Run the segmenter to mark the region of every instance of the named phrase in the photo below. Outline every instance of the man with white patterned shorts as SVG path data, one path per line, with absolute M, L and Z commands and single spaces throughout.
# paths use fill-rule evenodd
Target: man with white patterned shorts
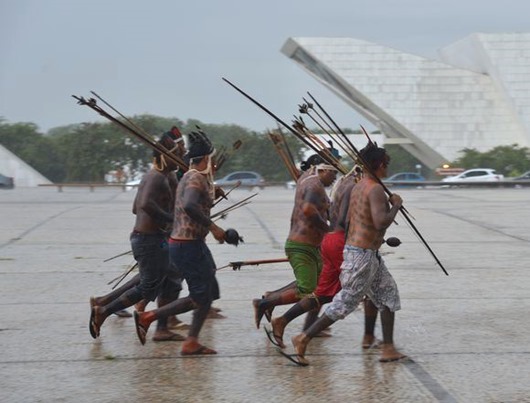
M 340 278 L 342 287 L 326 310 L 311 327 L 291 339 L 296 353 L 291 359 L 301 365 L 308 365 L 305 355 L 305 351 L 311 339 L 324 329 L 353 312 L 366 294 L 381 312 L 383 336 L 380 361 L 385 362 L 395 361 L 407 357 L 395 349 L 393 341 L 394 315 L 400 308 L 400 300 L 396 284 L 379 253 L 379 249 L 383 242 L 386 230 L 392 223 L 402 204 L 402 198 L 394 193 L 388 199 L 378 178 L 386 177 L 390 159 L 385 150 L 372 142 L 360 152 L 366 169 L 362 179 L 353 189 L 350 195 L 348 211 L 348 227 Z
M 380 311 L 384 310 L 386 306 L 392 313 L 400 309 L 400 300 L 397 286 L 378 251 L 367 249 L 363 249 L 349 245 L 346 245 L 343 252 L 344 258 L 341 268 L 340 281 L 342 285 L 344 292 L 339 292 L 333 300 L 333 304 L 326 310 L 325 314 L 335 321 L 344 318 L 356 309 L 358 304 L 363 300 L 363 295 L 368 296 Z

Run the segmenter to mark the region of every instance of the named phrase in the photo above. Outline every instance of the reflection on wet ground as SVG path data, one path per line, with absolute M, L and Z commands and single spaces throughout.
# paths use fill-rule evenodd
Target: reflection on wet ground
M 401 238 L 402 246 L 383 249 L 384 257 L 399 286 L 403 309 L 396 316 L 395 344 L 411 358 L 411 362 L 380 364 L 377 351 L 362 351 L 363 313 L 359 310 L 332 327 L 332 337 L 313 340 L 308 351 L 309 367 L 299 368 L 281 356 L 267 339 L 263 330 L 254 327 L 251 299 L 291 282 L 292 274 L 286 263 L 242 267 L 239 272 L 226 268 L 218 272 L 222 298 L 214 303 L 228 318 L 207 320 L 200 339 L 220 353 L 212 357 L 180 357 L 179 342 L 155 343 L 149 339 L 143 347 L 136 337 L 133 319 L 112 316 L 104 323 L 99 340 L 93 340 L 88 333 L 89 297 L 111 291 L 107 283 L 125 270 L 132 260 L 128 255 L 104 262 L 108 258 L 130 249 L 128 236 L 133 220 L 130 212 L 134 191 L 72 189 L 59 193 L 52 189 L 19 189 L 0 193 L 0 338 L 3 351 L 0 361 L 1 400 L 8 402 L 52 401 L 109 402 L 117 401 L 256 402 L 275 400 L 299 402 L 343 401 L 414 402 L 530 402 L 530 386 L 523 375 L 530 372 L 530 325 L 520 315 L 530 310 L 528 259 L 530 211 L 527 207 L 530 189 L 428 189 L 399 191 L 417 226 L 451 275 L 445 276 L 402 219 L 387 234 Z M 250 204 L 230 213 L 226 219 L 218 222 L 223 228 L 236 228 L 246 241 L 237 247 L 208 241 L 219 268 L 231 261 L 281 258 L 289 221 L 294 191 L 280 188 L 266 188 Z M 288 325 L 285 337 L 288 351 L 293 351 L 288 339 L 302 329 L 303 317 Z M 233 202 L 248 196 L 248 190 L 236 190 L 230 195 Z M 284 312 L 287 307 L 277 307 L 275 315 Z M 189 323 L 190 313 L 179 318 Z

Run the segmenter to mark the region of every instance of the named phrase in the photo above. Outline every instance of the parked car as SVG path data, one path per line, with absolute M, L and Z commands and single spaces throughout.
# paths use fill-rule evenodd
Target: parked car
M 530 171 L 528 171 L 523 174 L 516 177 L 507 178 L 507 179 L 514 180 L 530 180 Z
M 126 189 L 127 191 L 135 189 L 138 187 L 141 181 L 141 177 L 140 179 L 136 179 L 132 180 L 126 182 Z
M 265 185 L 265 181 L 261 175 L 255 172 L 249 171 L 235 171 L 218 180 L 214 181 L 215 185 L 223 187 L 232 187 L 236 185 L 239 181 L 241 182 L 240 187 L 258 187 L 261 189 L 263 189 Z
M 402 173 L 397 173 L 383 180 L 386 182 L 397 181 L 425 181 L 425 178 L 421 175 L 417 173 L 413 172 L 400 172 Z
M 9 177 L 2 174 L 0 174 L 0 189 L 13 189 L 14 187 L 14 179 L 13 177 Z
M 426 179 L 421 175 L 417 173 L 413 172 L 401 172 L 393 175 L 387 178 L 384 178 L 383 181 L 386 185 L 390 186 L 401 187 L 422 187 L 416 182 L 422 182 Z
M 504 175 L 496 173 L 495 169 L 485 168 L 476 168 L 467 170 L 459 174 L 454 176 L 450 176 L 442 179 L 442 182 L 478 182 L 483 181 L 487 182 L 504 180 Z
M 285 183 L 285 187 L 288 189 L 295 189 L 296 187 L 296 181 L 292 180 L 290 181 L 289 181 Z

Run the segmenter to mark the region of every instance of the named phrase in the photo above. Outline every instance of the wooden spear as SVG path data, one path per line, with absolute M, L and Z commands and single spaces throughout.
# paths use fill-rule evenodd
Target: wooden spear
M 242 266 L 251 265 L 269 264 L 273 263 L 288 262 L 288 258 L 279 258 L 275 259 L 269 259 L 257 260 L 239 261 L 231 262 L 226 265 L 216 269 L 219 270 L 223 269 L 227 267 L 232 267 L 233 270 L 240 270 Z
M 360 163 L 361 163 L 367 172 L 371 173 L 375 179 L 383 188 L 386 193 L 390 196 L 392 194 L 377 176 L 373 175 L 373 172 L 363 159 L 359 152 L 340 128 L 329 115 L 320 105 L 312 95 L 308 91 L 308 94 L 322 111 L 338 130 L 347 140 L 356 154 Z M 269 115 L 286 128 L 298 137 L 297 133 L 277 116 L 249 95 L 225 78 L 223 76 L 223 80 Z M 402 206 L 399 210 L 413 229 L 435 260 L 445 274 L 448 275 L 448 273 L 445 269 L 442 264 L 419 231 L 414 225 L 408 216 L 405 209 Z
M 436 262 L 440 267 L 445 274 L 448 275 L 448 273 L 436 255 L 422 235 L 411 220 L 408 215 L 408 213 L 402 205 L 399 210 L 407 222 L 419 238 L 430 253 Z M 391 196 L 392 194 L 390 191 L 381 180 L 381 179 L 376 176 L 371 168 L 364 160 L 360 153 L 350 141 L 350 143 L 352 148 L 356 154 L 357 158 L 362 165 L 365 170 L 382 186 L 387 195 Z M 324 114 L 329 120 L 346 139 L 347 137 L 340 127 L 336 123 L 326 111 L 308 91 L 308 94 L 315 103 Z
M 131 134 L 139 139 L 147 145 L 159 152 L 176 164 L 185 173 L 188 169 L 187 164 L 181 159 L 171 152 L 165 147 L 150 137 L 145 135 L 129 125 L 113 116 L 99 106 L 94 98 L 84 99 L 86 98 L 72 95 L 72 97 L 78 101 L 78 104 L 90 107 L 92 109 L 118 126 L 130 134 Z

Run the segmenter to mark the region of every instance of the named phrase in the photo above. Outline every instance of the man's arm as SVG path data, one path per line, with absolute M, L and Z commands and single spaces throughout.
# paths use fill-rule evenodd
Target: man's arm
M 340 207 L 337 219 L 334 230 L 339 229 L 347 230 L 346 229 L 349 223 L 349 214 L 350 198 L 352 190 L 354 186 L 353 182 L 350 187 L 349 185 L 344 192 L 341 197 L 340 203 Z
M 302 211 L 304 215 L 315 227 L 327 232 L 329 230 L 329 226 L 327 221 L 327 217 L 323 217 L 319 211 L 318 206 L 322 201 L 326 199 L 325 192 L 323 196 L 320 192 L 308 191 L 305 195 L 302 204 Z
M 138 192 L 136 198 L 134 205 L 133 212 L 141 209 L 162 227 L 173 222 L 173 215 L 171 210 L 167 211 L 159 205 L 160 197 L 160 193 L 163 192 L 167 184 L 164 178 L 156 176 L 152 178 L 144 184 L 144 188 L 142 192 Z
M 371 213 L 374 226 L 378 231 L 386 230 L 392 223 L 402 204 L 402 200 L 400 196 L 396 194 L 392 194 L 388 200 L 387 197 L 381 185 L 376 185 L 370 192 L 369 196 Z M 392 206 L 393 207 L 389 208 L 389 201 Z
M 190 218 L 202 226 L 207 227 L 217 241 L 224 244 L 225 236 L 225 232 L 211 220 L 209 216 L 205 215 L 200 208 L 201 198 L 201 193 L 199 189 L 192 187 L 188 187 L 183 196 L 183 209 Z
M 135 216 L 137 214 L 137 210 L 138 196 L 138 190 L 135 196 L 134 202 L 133 203 L 132 212 Z

